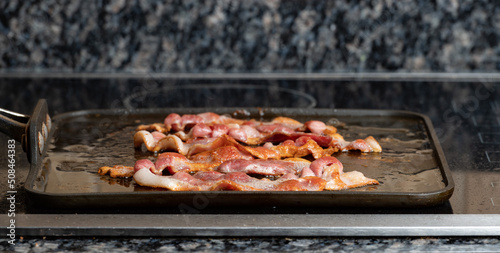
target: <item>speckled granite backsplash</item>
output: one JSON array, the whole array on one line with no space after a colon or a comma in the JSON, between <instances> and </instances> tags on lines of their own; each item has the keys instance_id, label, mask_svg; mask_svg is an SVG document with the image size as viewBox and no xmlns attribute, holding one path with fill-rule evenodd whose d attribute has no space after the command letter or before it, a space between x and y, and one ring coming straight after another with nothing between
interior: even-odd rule
<instances>
[{"instance_id":1,"label":"speckled granite backsplash","mask_svg":"<svg viewBox=\"0 0 500 253\"><path fill-rule=\"evenodd\" d=\"M10 0L0 2L0 70L5 71L110 72L371 72L375 71L466 72L476 71L493 72L500 70L500 3L495 0L442 0L426 1L416 0L302 1L259 0L243 1L149 1L127 0L99 1L32 1Z\"/></svg>"}]
</instances>

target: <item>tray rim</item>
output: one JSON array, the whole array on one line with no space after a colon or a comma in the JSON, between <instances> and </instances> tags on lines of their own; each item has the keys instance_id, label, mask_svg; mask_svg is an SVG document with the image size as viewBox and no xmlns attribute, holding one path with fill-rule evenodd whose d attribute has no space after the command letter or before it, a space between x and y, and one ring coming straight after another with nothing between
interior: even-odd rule
<instances>
[{"instance_id":1,"label":"tray rim","mask_svg":"<svg viewBox=\"0 0 500 253\"><path fill-rule=\"evenodd\" d=\"M431 145L436 153L436 160L446 186L436 191L424 192L387 192L365 191L335 191L303 192L241 192L225 191L221 192L201 191L185 191L179 192L169 191L167 195L181 197L192 198L198 195L214 196L223 195L260 196L273 195L287 197L287 195L348 196L365 197L383 196L390 197L409 197L418 200L425 200L427 196L442 195L442 198L438 201L416 203L416 206L432 206L445 202L452 196L455 185L452 175L431 121L428 116L417 112L401 110L381 109L323 108L266 108L244 107L230 107L208 108L195 107L183 108L165 107L167 108L144 108L131 110L122 108L116 109L98 109L82 110L62 113L52 117L53 126L57 126L57 121L72 117L78 117L91 115L108 116L120 116L156 114L164 113L177 112L181 114L198 113L210 111L217 113L229 113L240 110L245 110L253 112L275 113L280 115L293 114L297 117L307 117L316 116L311 114L312 112L324 116L346 116L361 117L355 113L363 112L367 116L394 116L410 118L417 118L423 121ZM29 173L24 185L24 188L30 196L39 198L45 202L52 202L57 199L68 200L72 198L90 198L104 199L120 197L129 198L139 198L143 196L160 197L165 195L166 191L126 192L109 192L69 193L54 193L35 190L33 186L38 172L41 168L41 163L43 159L41 159L35 163L31 163ZM43 153L42 157L46 157L46 148ZM49 139L52 139L53 130L51 131ZM380 115L382 114L393 114L391 115Z\"/></svg>"}]
</instances>

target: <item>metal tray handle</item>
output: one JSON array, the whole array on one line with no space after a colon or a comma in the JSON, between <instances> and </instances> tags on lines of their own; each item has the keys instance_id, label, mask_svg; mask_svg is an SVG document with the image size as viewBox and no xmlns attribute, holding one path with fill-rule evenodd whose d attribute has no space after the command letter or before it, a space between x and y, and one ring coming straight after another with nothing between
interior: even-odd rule
<instances>
[{"instance_id":1,"label":"metal tray handle","mask_svg":"<svg viewBox=\"0 0 500 253\"><path fill-rule=\"evenodd\" d=\"M43 154L47 147L47 143L52 125L51 119L48 113L48 107L45 99L40 99L35 107L31 116L25 115L0 108L0 131L12 138L21 143L23 149L26 153L30 163L36 162L41 155Z\"/></svg>"}]
</instances>

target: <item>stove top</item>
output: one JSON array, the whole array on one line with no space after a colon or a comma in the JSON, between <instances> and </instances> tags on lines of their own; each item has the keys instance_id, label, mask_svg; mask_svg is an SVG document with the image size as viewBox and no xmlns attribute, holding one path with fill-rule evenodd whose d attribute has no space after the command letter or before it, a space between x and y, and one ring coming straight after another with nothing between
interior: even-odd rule
<instances>
[{"instance_id":1,"label":"stove top","mask_svg":"<svg viewBox=\"0 0 500 253\"><path fill-rule=\"evenodd\" d=\"M344 108L405 110L427 115L431 120L453 175L455 190L450 200L436 207L411 209L397 208L279 208L248 209L214 208L187 214L175 209L63 210L43 209L30 205L22 188L30 166L19 144L15 148L15 189L9 189L7 168L0 171L0 187L4 195L0 204L4 214L11 213L10 191L15 190L15 216L18 232L27 235L174 235L202 235L206 236L237 235L409 235L500 235L500 78L475 76L464 78L450 78L422 79L421 75L406 77L402 75L395 76L350 77L330 75L236 75L122 76L116 75L74 76L54 75L25 77L13 75L0 76L0 92L2 96L0 107L29 115L39 98L47 99L51 116L71 111L106 108L197 107L228 106L253 106L307 108ZM0 134L1 167L8 168L7 152L9 137ZM8 226L10 218L5 214L1 219Z\"/></svg>"}]
</instances>

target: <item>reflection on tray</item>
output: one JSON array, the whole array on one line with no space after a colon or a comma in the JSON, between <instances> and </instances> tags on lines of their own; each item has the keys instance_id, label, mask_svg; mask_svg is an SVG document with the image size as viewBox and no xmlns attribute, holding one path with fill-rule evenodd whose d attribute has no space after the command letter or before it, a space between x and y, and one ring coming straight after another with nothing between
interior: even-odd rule
<instances>
[{"instance_id":1,"label":"reflection on tray","mask_svg":"<svg viewBox=\"0 0 500 253\"><path fill-rule=\"evenodd\" d=\"M223 84L218 85L208 84L201 84L199 85L167 86L151 90L142 91L132 94L124 99L124 104L127 109L145 108L192 107L275 107L307 108L314 108L316 105L316 101L312 96L300 91L284 88L271 86L259 85ZM225 99L230 97L232 99Z\"/></svg>"},{"instance_id":2,"label":"reflection on tray","mask_svg":"<svg viewBox=\"0 0 500 253\"><path fill-rule=\"evenodd\" d=\"M132 178L114 178L107 176L100 176L100 180L101 180L109 184L110 185L117 185L125 187L130 187L135 185Z\"/></svg>"}]
</instances>

